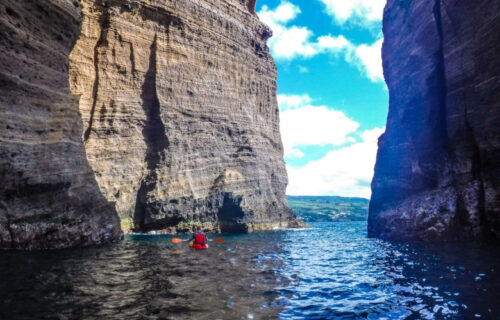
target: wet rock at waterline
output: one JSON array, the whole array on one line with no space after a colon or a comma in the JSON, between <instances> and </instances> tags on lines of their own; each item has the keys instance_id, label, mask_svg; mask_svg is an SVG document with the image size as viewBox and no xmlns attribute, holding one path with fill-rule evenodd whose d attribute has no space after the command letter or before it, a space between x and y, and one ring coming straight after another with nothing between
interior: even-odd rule
<instances>
[{"instance_id":1,"label":"wet rock at waterline","mask_svg":"<svg viewBox=\"0 0 500 320\"><path fill-rule=\"evenodd\" d=\"M476 1L438 0L400 1L389 0L384 15L384 40L383 52L384 72L390 95L390 105L386 133L379 139L379 150L372 187L373 192L369 215L369 235L383 238L433 240L459 240L488 237L500 237L500 107L500 67L498 56L500 49L500 14L497 1L487 0Z\"/></svg>"},{"instance_id":2,"label":"wet rock at waterline","mask_svg":"<svg viewBox=\"0 0 500 320\"><path fill-rule=\"evenodd\" d=\"M259 21L254 12L255 1L226 0L201 2L192 0L164 1L12 1L0 3L1 42L0 93L2 126L0 130L1 176L3 183L0 197L0 248L55 248L90 244L119 239L121 235L118 216L131 219L138 231L164 229L185 231L198 224L208 229L226 231L250 231L298 225L286 203L285 190L287 179L279 130L279 113L276 97L276 68L265 44L272 32Z\"/></svg>"}]
</instances>

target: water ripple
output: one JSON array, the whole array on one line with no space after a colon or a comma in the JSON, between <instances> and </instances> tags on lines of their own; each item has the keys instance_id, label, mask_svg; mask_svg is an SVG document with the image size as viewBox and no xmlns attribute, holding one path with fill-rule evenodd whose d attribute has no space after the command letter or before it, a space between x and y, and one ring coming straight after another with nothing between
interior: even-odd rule
<instances>
[{"instance_id":1,"label":"water ripple","mask_svg":"<svg viewBox=\"0 0 500 320\"><path fill-rule=\"evenodd\" d=\"M184 244L172 244L169 236L131 236L121 243L94 248L44 252L0 252L0 319L247 319L500 319L499 300L499 267L498 244L485 245L469 244L424 247L366 238L366 223L317 223L310 229L241 235L225 235L224 243L214 243L207 251L193 251Z\"/></svg>"}]
</instances>

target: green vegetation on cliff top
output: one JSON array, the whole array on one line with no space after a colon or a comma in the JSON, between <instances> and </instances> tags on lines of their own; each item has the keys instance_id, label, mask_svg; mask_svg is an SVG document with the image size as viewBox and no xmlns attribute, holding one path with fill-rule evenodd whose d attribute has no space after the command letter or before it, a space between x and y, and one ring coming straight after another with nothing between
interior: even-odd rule
<instances>
[{"instance_id":1,"label":"green vegetation on cliff top","mask_svg":"<svg viewBox=\"0 0 500 320\"><path fill-rule=\"evenodd\" d=\"M307 222L334 222L357 221L367 221L369 199L360 198L347 198L335 196L287 196L289 207L292 209L296 216Z\"/></svg>"}]
</instances>

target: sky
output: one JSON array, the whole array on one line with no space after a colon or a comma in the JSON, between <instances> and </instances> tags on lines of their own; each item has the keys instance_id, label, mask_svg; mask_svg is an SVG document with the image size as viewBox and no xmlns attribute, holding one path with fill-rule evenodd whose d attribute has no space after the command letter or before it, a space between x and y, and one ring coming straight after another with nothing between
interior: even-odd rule
<instances>
[{"instance_id":1,"label":"sky","mask_svg":"<svg viewBox=\"0 0 500 320\"><path fill-rule=\"evenodd\" d=\"M381 51L383 39L381 22L385 0L257 0L257 13L260 19L273 30L273 37L268 40L268 45L278 68L278 101L280 109L280 123L289 180L287 195L333 195L370 198L371 193L370 186L376 157L378 137L384 132L388 108L388 92L383 77Z\"/></svg>"}]
</instances>

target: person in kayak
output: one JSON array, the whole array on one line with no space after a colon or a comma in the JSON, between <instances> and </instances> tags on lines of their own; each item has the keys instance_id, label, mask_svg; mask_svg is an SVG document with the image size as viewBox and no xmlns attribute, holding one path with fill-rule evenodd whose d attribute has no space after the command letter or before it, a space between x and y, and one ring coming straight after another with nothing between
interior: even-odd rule
<instances>
[{"instance_id":1,"label":"person in kayak","mask_svg":"<svg viewBox=\"0 0 500 320\"><path fill-rule=\"evenodd\" d=\"M201 227L197 227L196 229L196 233L194 234L190 240L190 242L193 241L193 247L194 245L198 245L202 248L206 246L207 246L208 239L206 235L201 231Z\"/></svg>"}]
</instances>

